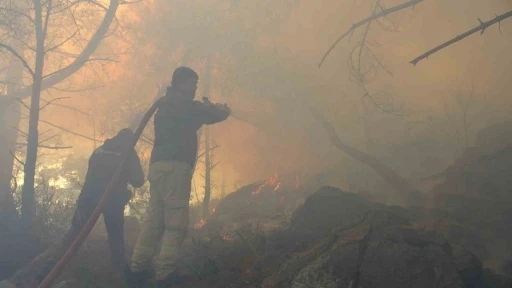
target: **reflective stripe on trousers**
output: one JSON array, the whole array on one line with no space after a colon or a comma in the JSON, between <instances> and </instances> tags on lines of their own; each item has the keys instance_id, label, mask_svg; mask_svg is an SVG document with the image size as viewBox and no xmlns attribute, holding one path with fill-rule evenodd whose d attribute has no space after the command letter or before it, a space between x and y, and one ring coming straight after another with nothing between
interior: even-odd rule
<instances>
[{"instance_id":1,"label":"reflective stripe on trousers","mask_svg":"<svg viewBox=\"0 0 512 288\"><path fill-rule=\"evenodd\" d=\"M158 162L150 165L149 170L148 179L150 183L150 198L147 217L136 245L134 251L132 258L132 271L136 272L150 269L151 262L154 256L158 256L155 262L155 271L157 280L162 280L168 277L175 272L180 251L181 245L185 237L189 222L189 201L191 189L192 170L189 164L182 162L170 161L172 162Z\"/></svg>"}]
</instances>

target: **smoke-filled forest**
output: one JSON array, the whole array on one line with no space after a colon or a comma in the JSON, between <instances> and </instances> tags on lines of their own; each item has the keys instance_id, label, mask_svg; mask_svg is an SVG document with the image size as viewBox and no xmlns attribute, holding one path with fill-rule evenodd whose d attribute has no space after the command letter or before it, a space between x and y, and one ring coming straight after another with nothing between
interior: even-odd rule
<instances>
[{"instance_id":1,"label":"smoke-filled forest","mask_svg":"<svg viewBox=\"0 0 512 288\"><path fill-rule=\"evenodd\" d=\"M399 288L512 287L512 81L512 2L508 0L471 1L457 0L273 0L0 0L0 288L133 287L282 287Z\"/></svg>"}]
</instances>

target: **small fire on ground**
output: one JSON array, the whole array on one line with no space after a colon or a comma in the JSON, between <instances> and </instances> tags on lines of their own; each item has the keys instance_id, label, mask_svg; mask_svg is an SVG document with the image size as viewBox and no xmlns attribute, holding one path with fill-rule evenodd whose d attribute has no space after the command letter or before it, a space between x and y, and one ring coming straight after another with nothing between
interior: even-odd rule
<instances>
[{"instance_id":1,"label":"small fire on ground","mask_svg":"<svg viewBox=\"0 0 512 288\"><path fill-rule=\"evenodd\" d=\"M281 189L282 182L281 181L277 175L274 175L267 180L262 184L257 187L257 189L252 192L252 195L256 195L260 194L263 190L265 187L272 189L273 193ZM299 189L301 185L299 175L297 174L295 178L295 189Z\"/></svg>"},{"instance_id":2,"label":"small fire on ground","mask_svg":"<svg viewBox=\"0 0 512 288\"><path fill-rule=\"evenodd\" d=\"M204 218L201 218L201 220L193 226L197 229L198 229L202 228L205 224L206 222Z\"/></svg>"},{"instance_id":3,"label":"small fire on ground","mask_svg":"<svg viewBox=\"0 0 512 288\"><path fill-rule=\"evenodd\" d=\"M232 241L233 239L233 237L229 235L223 235L222 238L223 240L228 241Z\"/></svg>"},{"instance_id":4,"label":"small fire on ground","mask_svg":"<svg viewBox=\"0 0 512 288\"><path fill-rule=\"evenodd\" d=\"M260 194L265 187L269 187L273 189L273 192L280 190L281 182L276 174L262 184L258 186L258 187L254 192L253 190L252 195L256 195Z\"/></svg>"}]
</instances>

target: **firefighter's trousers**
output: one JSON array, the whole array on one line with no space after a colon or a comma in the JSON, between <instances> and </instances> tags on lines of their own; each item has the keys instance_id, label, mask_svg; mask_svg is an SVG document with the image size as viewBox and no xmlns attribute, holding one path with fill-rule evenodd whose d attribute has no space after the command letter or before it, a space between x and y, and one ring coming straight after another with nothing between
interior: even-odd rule
<instances>
[{"instance_id":1,"label":"firefighter's trousers","mask_svg":"<svg viewBox=\"0 0 512 288\"><path fill-rule=\"evenodd\" d=\"M171 276L175 273L179 259L182 242L185 238L189 222L189 202L191 190L192 169L190 165L184 162L169 161L171 162L158 162L150 165L149 170L148 179L150 183L150 200L148 210L148 214L135 248L132 258L132 272L138 272L150 270L152 260L156 256L154 267L156 280L164 280Z\"/></svg>"},{"instance_id":2,"label":"firefighter's trousers","mask_svg":"<svg viewBox=\"0 0 512 288\"><path fill-rule=\"evenodd\" d=\"M116 274L122 273L125 264L124 235L124 209L131 197L131 191L127 190L125 191L114 191L111 198L107 200L103 213L104 221L108 235L109 245L111 253L111 260ZM55 250L40 274L37 277L39 281L43 280L64 254L79 234L93 212L100 199L97 197L91 197L86 193L82 193L79 197L70 228L63 238L60 244Z\"/></svg>"}]
</instances>

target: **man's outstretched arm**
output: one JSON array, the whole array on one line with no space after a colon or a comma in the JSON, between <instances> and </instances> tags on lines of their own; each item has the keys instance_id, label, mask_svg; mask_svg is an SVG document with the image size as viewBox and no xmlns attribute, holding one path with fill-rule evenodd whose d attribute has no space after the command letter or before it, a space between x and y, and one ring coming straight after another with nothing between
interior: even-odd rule
<instances>
[{"instance_id":1,"label":"man's outstretched arm","mask_svg":"<svg viewBox=\"0 0 512 288\"><path fill-rule=\"evenodd\" d=\"M215 104L208 102L204 103L200 102L197 102L197 114L200 118L203 124L209 125L224 121L229 117L230 113L230 108L225 104L221 104L219 103Z\"/></svg>"}]
</instances>

